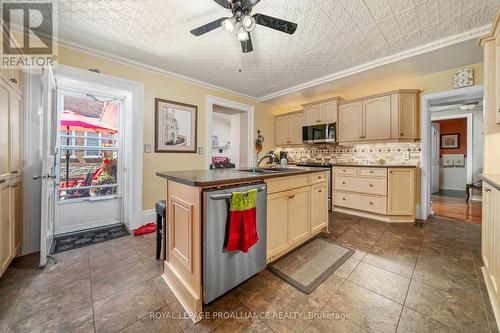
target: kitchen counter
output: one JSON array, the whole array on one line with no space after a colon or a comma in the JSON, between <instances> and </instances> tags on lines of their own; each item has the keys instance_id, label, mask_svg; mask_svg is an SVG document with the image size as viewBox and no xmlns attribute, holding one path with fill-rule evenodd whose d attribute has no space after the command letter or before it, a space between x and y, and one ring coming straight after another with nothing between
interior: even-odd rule
<instances>
[{"instance_id":1,"label":"kitchen counter","mask_svg":"<svg viewBox=\"0 0 500 333\"><path fill-rule=\"evenodd\" d=\"M486 182L490 185L494 187L495 189L500 191L500 175L496 174L484 174L480 175L481 179Z\"/></svg>"},{"instance_id":2,"label":"kitchen counter","mask_svg":"<svg viewBox=\"0 0 500 333\"><path fill-rule=\"evenodd\" d=\"M220 185L244 183L254 182L272 178L293 176L318 172L322 171L322 168L292 167L294 168L287 168L286 171L267 171L260 173L247 172L236 169L222 169L200 170L183 171L161 172L157 172L157 176L183 184L196 187L206 187Z\"/></svg>"},{"instance_id":3,"label":"kitchen counter","mask_svg":"<svg viewBox=\"0 0 500 333\"><path fill-rule=\"evenodd\" d=\"M417 168L417 166L413 165L393 164L387 164L371 163L367 164L363 163L334 163L331 165L341 167L367 167L372 168L376 167L381 168Z\"/></svg>"}]
</instances>

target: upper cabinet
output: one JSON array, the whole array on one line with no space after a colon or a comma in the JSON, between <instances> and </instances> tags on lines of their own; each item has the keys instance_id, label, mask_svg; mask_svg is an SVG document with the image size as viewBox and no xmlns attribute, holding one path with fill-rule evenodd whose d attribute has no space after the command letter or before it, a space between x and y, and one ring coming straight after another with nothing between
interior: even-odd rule
<instances>
[{"instance_id":1,"label":"upper cabinet","mask_svg":"<svg viewBox=\"0 0 500 333\"><path fill-rule=\"evenodd\" d=\"M304 105L304 126L319 124L336 123L338 118L338 105L341 98L336 98Z\"/></svg>"},{"instance_id":2,"label":"upper cabinet","mask_svg":"<svg viewBox=\"0 0 500 333\"><path fill-rule=\"evenodd\" d=\"M302 144L302 128L304 120L304 115L301 113L294 113L281 116L277 116L275 119L275 145L279 146L286 145L293 145Z\"/></svg>"},{"instance_id":3,"label":"upper cabinet","mask_svg":"<svg viewBox=\"0 0 500 333\"><path fill-rule=\"evenodd\" d=\"M419 92L415 90L406 90L393 93L341 104L339 108L338 123L339 142L342 143L362 142L367 141L395 141L414 140L419 139L418 124L418 98Z\"/></svg>"},{"instance_id":4,"label":"upper cabinet","mask_svg":"<svg viewBox=\"0 0 500 333\"><path fill-rule=\"evenodd\" d=\"M338 136L338 141L341 142L358 141L363 140L363 106L361 102L354 102L340 105L339 109Z\"/></svg>"}]
</instances>

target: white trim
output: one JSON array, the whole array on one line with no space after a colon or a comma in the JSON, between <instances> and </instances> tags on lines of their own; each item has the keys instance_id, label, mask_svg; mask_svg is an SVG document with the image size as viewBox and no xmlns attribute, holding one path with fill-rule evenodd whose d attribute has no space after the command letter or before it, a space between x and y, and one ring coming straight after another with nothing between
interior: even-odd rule
<instances>
[{"instance_id":1,"label":"white trim","mask_svg":"<svg viewBox=\"0 0 500 333\"><path fill-rule=\"evenodd\" d=\"M430 185L430 156L431 150L430 143L431 139L430 128L430 121L431 117L430 110L430 105L433 100L451 97L458 97L463 95L476 94L479 96L484 96L484 85L477 85L475 86L429 94L421 95L421 135L422 147L421 162L422 166L421 175L421 212L419 217L417 218L425 220L427 219L431 212Z\"/></svg>"},{"instance_id":2,"label":"white trim","mask_svg":"<svg viewBox=\"0 0 500 333\"><path fill-rule=\"evenodd\" d=\"M144 210L142 213L142 223L143 225L147 223L155 222L156 220L156 213L155 209L150 209L152 210Z\"/></svg>"},{"instance_id":3,"label":"white trim","mask_svg":"<svg viewBox=\"0 0 500 333\"><path fill-rule=\"evenodd\" d=\"M124 195L123 206L123 220L126 226L131 229L138 227L142 219L142 194L143 172L143 146L144 84L90 71L59 64L55 72L59 84L63 84L67 89L72 87L81 89L83 80L88 86L88 91L98 93L104 89L107 95L111 94L124 99L124 107L125 113L130 112L124 116L124 132L128 134L124 136L122 144L127 148L124 158L124 176L122 190Z\"/></svg>"},{"instance_id":4,"label":"white trim","mask_svg":"<svg viewBox=\"0 0 500 333\"><path fill-rule=\"evenodd\" d=\"M127 65L172 77L188 83L210 88L242 97L258 102L262 102L308 88L355 74L422 54L480 37L490 32L492 24L485 26L439 40L408 50L363 64L320 78L307 82L279 91L259 97L253 96L212 84L154 66L122 57L114 54L102 51L71 41L59 38L58 43L67 48L91 55L113 60L119 63Z\"/></svg>"},{"instance_id":5,"label":"white trim","mask_svg":"<svg viewBox=\"0 0 500 333\"><path fill-rule=\"evenodd\" d=\"M230 100L210 95L207 95L206 100L206 141L205 168L208 168L212 161L212 150L211 148L212 136L213 106L216 105L237 110L248 113L248 163L252 163L253 159L253 149L254 115L254 106L245 104Z\"/></svg>"},{"instance_id":6,"label":"white trim","mask_svg":"<svg viewBox=\"0 0 500 333\"><path fill-rule=\"evenodd\" d=\"M187 83L206 88L209 88L220 91L237 96L249 99L256 102L259 98L252 96L229 89L203 81L192 78L154 66L132 60L110 53L102 51L70 41L60 39L59 44L67 48L78 51L83 53L102 58L109 59L121 64L149 71L155 74L162 74L182 81Z\"/></svg>"},{"instance_id":7,"label":"white trim","mask_svg":"<svg viewBox=\"0 0 500 333\"><path fill-rule=\"evenodd\" d=\"M89 222L90 223L80 224L75 226L59 227L59 228L55 234L54 232L54 236L60 236L60 235L72 233L84 230L98 228L106 227L107 226L121 224L120 221L116 221L118 220L111 218L107 218L109 219L105 219Z\"/></svg>"},{"instance_id":8,"label":"white trim","mask_svg":"<svg viewBox=\"0 0 500 333\"><path fill-rule=\"evenodd\" d=\"M349 76L372 69L416 56L450 46L473 39L478 38L490 32L491 28L491 24L456 35L452 36L411 49L366 63L326 76L273 93L264 96L256 99L259 102L263 102L285 95L332 81Z\"/></svg>"},{"instance_id":9,"label":"white trim","mask_svg":"<svg viewBox=\"0 0 500 333\"><path fill-rule=\"evenodd\" d=\"M456 119L460 119L464 118L467 119L467 154L466 163L467 181L466 179L467 184L472 183L473 177L473 113L466 113L454 115L444 116L439 116L433 117L431 111L431 121L443 120ZM438 111L434 113L439 113Z\"/></svg>"},{"instance_id":10,"label":"white trim","mask_svg":"<svg viewBox=\"0 0 500 333\"><path fill-rule=\"evenodd\" d=\"M487 288L487 292L493 311L495 318L497 324L500 323L500 304L497 303L498 301L497 297L495 297L496 294L494 286L494 282L492 280L490 275L486 269L485 267L481 267L482 274Z\"/></svg>"}]
</instances>

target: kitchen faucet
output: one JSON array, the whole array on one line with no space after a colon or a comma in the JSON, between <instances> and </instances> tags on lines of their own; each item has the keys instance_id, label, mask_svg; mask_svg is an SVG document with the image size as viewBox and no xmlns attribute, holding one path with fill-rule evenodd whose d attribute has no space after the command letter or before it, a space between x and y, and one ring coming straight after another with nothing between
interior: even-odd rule
<instances>
[{"instance_id":1,"label":"kitchen faucet","mask_svg":"<svg viewBox=\"0 0 500 333\"><path fill-rule=\"evenodd\" d=\"M272 167L275 167L275 161L279 159L278 158L277 155L271 152L261 158L257 163L256 168L258 168L260 164L263 160L267 158L271 158L272 160Z\"/></svg>"}]
</instances>

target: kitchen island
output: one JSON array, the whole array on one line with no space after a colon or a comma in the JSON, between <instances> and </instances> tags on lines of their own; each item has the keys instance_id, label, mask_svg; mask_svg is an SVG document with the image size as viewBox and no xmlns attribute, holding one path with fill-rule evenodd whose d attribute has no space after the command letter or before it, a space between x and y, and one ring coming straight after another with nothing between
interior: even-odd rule
<instances>
[{"instance_id":1,"label":"kitchen island","mask_svg":"<svg viewBox=\"0 0 500 333\"><path fill-rule=\"evenodd\" d=\"M231 191L254 187L262 191L258 203L257 210L263 212L264 228L260 231L259 248L264 250L258 260L265 264L275 260L322 232L328 233L328 169L308 168L266 168L255 170L218 169L170 172L158 172L157 176L166 179L166 190L167 210L165 263L163 277L181 304L195 322L200 320L204 302L212 293L213 284L208 283L207 264L213 262L215 256L221 256L230 261L239 256L244 264L249 258L241 252L228 254L218 242L214 247L211 241L219 242L222 235L210 233L211 228L220 228L221 223L226 223L227 215L221 215L221 205L218 206L219 215L214 222L214 212L209 210L211 203L209 194L224 192L230 195ZM248 255L255 256L258 249L250 249ZM221 269L218 279L225 280L225 275ZM216 194L211 196L223 198L228 195ZM245 267L239 267L238 271L245 271ZM222 206L227 212L230 206ZM212 238L206 238L211 234Z\"/></svg>"}]
</instances>

